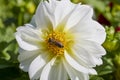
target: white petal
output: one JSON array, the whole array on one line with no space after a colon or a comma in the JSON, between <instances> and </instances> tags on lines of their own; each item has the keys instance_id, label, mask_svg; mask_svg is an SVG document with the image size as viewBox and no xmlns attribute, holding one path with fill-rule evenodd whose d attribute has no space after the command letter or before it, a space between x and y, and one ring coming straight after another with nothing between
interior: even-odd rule
<instances>
[{"instance_id":1,"label":"white petal","mask_svg":"<svg viewBox=\"0 0 120 80\"><path fill-rule=\"evenodd\" d=\"M65 68L67 71L68 75L69 75L71 80L89 80L89 75L84 73L79 72L73 68L65 61L63 61Z\"/></svg>"},{"instance_id":2,"label":"white petal","mask_svg":"<svg viewBox=\"0 0 120 80\"><path fill-rule=\"evenodd\" d=\"M92 19L88 21L83 21L78 24L70 29L70 31L71 31L76 34L76 38L78 39L82 39L94 41L100 44L102 44L105 40L106 36L105 29L102 27L104 26L102 26L98 23L95 21L93 21Z\"/></svg>"},{"instance_id":3,"label":"white petal","mask_svg":"<svg viewBox=\"0 0 120 80\"><path fill-rule=\"evenodd\" d=\"M41 40L40 35L42 34L41 31L42 30L35 29L37 28L30 24L25 24L25 26L19 27L17 28L17 32L21 34L22 35L27 35L33 39L37 40Z\"/></svg>"},{"instance_id":4,"label":"white petal","mask_svg":"<svg viewBox=\"0 0 120 80\"><path fill-rule=\"evenodd\" d=\"M32 21L31 19L30 24L34 26L35 27L36 27L35 16L35 14L32 18Z\"/></svg>"},{"instance_id":5,"label":"white petal","mask_svg":"<svg viewBox=\"0 0 120 80\"><path fill-rule=\"evenodd\" d=\"M38 28L41 28L41 29L48 29L49 27L52 27L53 24L54 24L54 16L53 16L53 12L52 12L54 7L53 6L54 6L54 3L49 3L46 1L40 3L36 11L36 14L35 14L35 21ZM51 12L50 11L51 11ZM52 13L51 12L52 12Z\"/></svg>"},{"instance_id":6,"label":"white petal","mask_svg":"<svg viewBox=\"0 0 120 80\"><path fill-rule=\"evenodd\" d=\"M33 26L27 25L26 26L17 28L17 32L15 34L16 39L20 47L26 50L32 51L33 50L37 50L39 45L37 44L41 41L40 37L41 33L38 31L34 29L33 30Z\"/></svg>"},{"instance_id":7,"label":"white petal","mask_svg":"<svg viewBox=\"0 0 120 80\"><path fill-rule=\"evenodd\" d=\"M68 76L66 71L63 65L62 60L58 60L58 63L56 60L56 62L53 66L49 74L49 80L68 80Z\"/></svg>"},{"instance_id":8,"label":"white petal","mask_svg":"<svg viewBox=\"0 0 120 80\"><path fill-rule=\"evenodd\" d=\"M45 54L43 53L41 54L37 57L34 59L30 65L29 69L29 73L30 79L35 80L33 79L38 79L39 78L43 67L46 63L46 59L47 55L43 55Z\"/></svg>"},{"instance_id":9,"label":"white petal","mask_svg":"<svg viewBox=\"0 0 120 80\"><path fill-rule=\"evenodd\" d=\"M85 67L89 67L87 68L94 67L96 66L96 63L94 63L92 57L91 59L91 55L87 52L89 51L87 51L83 48L76 46L78 47L73 48L74 56L75 58L73 59L77 59L75 60L79 62L79 64L80 64L84 66Z\"/></svg>"},{"instance_id":10,"label":"white petal","mask_svg":"<svg viewBox=\"0 0 120 80\"><path fill-rule=\"evenodd\" d=\"M40 80L49 80L49 75L50 71L53 66L56 59L56 57L55 57L47 64L46 64L42 71L41 75Z\"/></svg>"},{"instance_id":11,"label":"white petal","mask_svg":"<svg viewBox=\"0 0 120 80\"><path fill-rule=\"evenodd\" d=\"M95 67L97 63L96 63L92 60L95 60L91 57L94 57L88 54L87 56L88 51L87 53L87 51L83 51L85 50L80 48L81 49L77 50L76 49L72 52L75 52L73 54L74 56L71 55L74 60L80 65L86 68L87 70L88 68L88 73L91 74L97 74L97 72L91 67ZM86 53L85 54L85 52L86 52ZM86 55L86 56L85 57L85 55Z\"/></svg>"},{"instance_id":12,"label":"white petal","mask_svg":"<svg viewBox=\"0 0 120 80\"><path fill-rule=\"evenodd\" d=\"M20 53L18 57L18 59L20 62L20 68L24 70L24 71L28 71L30 64L33 60L33 59L39 55L39 53L40 55L39 50L33 51L26 51L22 49L20 49L19 53L20 51Z\"/></svg>"},{"instance_id":13,"label":"white petal","mask_svg":"<svg viewBox=\"0 0 120 80\"><path fill-rule=\"evenodd\" d=\"M23 63L21 62L19 66L20 68L21 69L26 72L28 72L29 66L32 61L33 60L28 60L28 61Z\"/></svg>"},{"instance_id":14,"label":"white petal","mask_svg":"<svg viewBox=\"0 0 120 80\"><path fill-rule=\"evenodd\" d=\"M106 52L104 48L99 44L95 42L88 40L83 40L79 41L80 42L76 45L80 45L79 46L84 48L85 49L89 52L91 52L89 53L97 57L100 57L106 54Z\"/></svg>"},{"instance_id":15,"label":"white petal","mask_svg":"<svg viewBox=\"0 0 120 80\"><path fill-rule=\"evenodd\" d=\"M74 48L77 54L77 57L79 54L79 56L83 56L83 55L88 58L89 60L88 61L94 64L98 65L102 64L102 62L101 57L106 54L106 52L104 48L99 44L88 40L80 40L82 41L78 41ZM82 51L86 51L85 52L81 54L80 52ZM80 50L80 48L81 48L81 49ZM77 52L78 52L79 53L77 53ZM86 53L86 56L85 55ZM88 55L89 55L89 56L88 57ZM94 66L93 65L93 67L94 67Z\"/></svg>"},{"instance_id":16,"label":"white petal","mask_svg":"<svg viewBox=\"0 0 120 80\"><path fill-rule=\"evenodd\" d=\"M93 57L95 56L91 57L93 58L94 63L96 63L96 65L100 65L104 63L103 62L101 58L97 57Z\"/></svg>"},{"instance_id":17,"label":"white petal","mask_svg":"<svg viewBox=\"0 0 120 80\"><path fill-rule=\"evenodd\" d=\"M30 44L23 41L19 35L19 34L16 33L16 39L20 47L26 50L30 50L29 51L33 50L37 50L38 48L38 47Z\"/></svg>"},{"instance_id":18,"label":"white petal","mask_svg":"<svg viewBox=\"0 0 120 80\"><path fill-rule=\"evenodd\" d=\"M70 0L61 0L63 1L59 1L56 7L55 12L55 19L56 25L60 24L61 22L65 23L63 22L64 20L68 15L69 14L70 14L76 5L76 4L71 3Z\"/></svg>"},{"instance_id":19,"label":"white petal","mask_svg":"<svg viewBox=\"0 0 120 80\"><path fill-rule=\"evenodd\" d=\"M75 7L74 11L73 11L69 17L69 18L66 25L67 29L68 29L77 25L83 21L89 21L92 17L93 13L93 9L89 6L85 5L82 5L78 4L77 7Z\"/></svg>"},{"instance_id":20,"label":"white petal","mask_svg":"<svg viewBox=\"0 0 120 80\"><path fill-rule=\"evenodd\" d=\"M94 21L93 20L94 25L92 26L96 29L96 33L95 31L94 36L89 40L97 42L101 44L105 41L106 37L106 33L105 30L102 25L101 26L98 22Z\"/></svg>"},{"instance_id":21,"label":"white petal","mask_svg":"<svg viewBox=\"0 0 120 80\"><path fill-rule=\"evenodd\" d=\"M89 70L83 66L81 65L77 62L66 52L64 53L66 61L75 69L78 71L85 73L89 73Z\"/></svg>"},{"instance_id":22,"label":"white petal","mask_svg":"<svg viewBox=\"0 0 120 80\"><path fill-rule=\"evenodd\" d=\"M61 24L59 23L63 22L63 20L67 15L71 13L73 8L74 8L75 4L71 3L70 0L64 0L60 1L54 0L49 0L49 2L45 1L43 2L39 5L35 15L35 20L38 27L42 28L46 28L51 27L56 28L58 24Z\"/></svg>"},{"instance_id":23,"label":"white petal","mask_svg":"<svg viewBox=\"0 0 120 80\"><path fill-rule=\"evenodd\" d=\"M40 54L40 50L27 51L22 49L23 48L19 48L19 53L20 53L18 57L18 59L21 63L21 61L25 61L30 58L36 56L34 55L39 55Z\"/></svg>"},{"instance_id":24,"label":"white petal","mask_svg":"<svg viewBox=\"0 0 120 80\"><path fill-rule=\"evenodd\" d=\"M89 74L97 75L97 73L95 69L89 69Z\"/></svg>"}]
</instances>

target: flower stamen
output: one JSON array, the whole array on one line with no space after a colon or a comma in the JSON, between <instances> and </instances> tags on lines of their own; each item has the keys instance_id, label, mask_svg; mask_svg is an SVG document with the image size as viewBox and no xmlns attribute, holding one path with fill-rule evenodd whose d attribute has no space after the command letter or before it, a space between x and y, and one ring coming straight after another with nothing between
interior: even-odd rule
<instances>
[{"instance_id":1,"label":"flower stamen","mask_svg":"<svg viewBox=\"0 0 120 80\"><path fill-rule=\"evenodd\" d=\"M55 54L60 55L64 53L64 50L66 46L65 33L61 32L54 32L56 31L53 32L49 34L48 35L46 40L48 49L49 51Z\"/></svg>"}]
</instances>

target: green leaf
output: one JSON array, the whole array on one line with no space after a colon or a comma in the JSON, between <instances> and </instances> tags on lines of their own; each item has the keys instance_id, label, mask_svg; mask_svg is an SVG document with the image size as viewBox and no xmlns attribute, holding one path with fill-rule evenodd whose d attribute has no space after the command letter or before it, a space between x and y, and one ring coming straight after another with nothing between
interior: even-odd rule
<instances>
[{"instance_id":1,"label":"green leaf","mask_svg":"<svg viewBox=\"0 0 120 80\"><path fill-rule=\"evenodd\" d=\"M0 42L4 42L2 41L6 42L9 42L13 40L14 38L15 27L13 26L9 26L11 27L1 28L0 29Z\"/></svg>"},{"instance_id":2,"label":"green leaf","mask_svg":"<svg viewBox=\"0 0 120 80\"><path fill-rule=\"evenodd\" d=\"M9 67L9 68L0 69L0 80L13 80L18 77L20 77L20 73L18 68L13 67Z\"/></svg>"},{"instance_id":3,"label":"green leaf","mask_svg":"<svg viewBox=\"0 0 120 80\"><path fill-rule=\"evenodd\" d=\"M18 51L18 46L15 40L11 41L10 43L2 42L0 44L0 56L1 54L0 58L4 59L9 60L12 58L12 59L16 60ZM12 52L12 53L11 54L11 52Z\"/></svg>"},{"instance_id":4,"label":"green leaf","mask_svg":"<svg viewBox=\"0 0 120 80\"><path fill-rule=\"evenodd\" d=\"M97 76L92 76L91 75L90 80L105 80L101 77Z\"/></svg>"},{"instance_id":5,"label":"green leaf","mask_svg":"<svg viewBox=\"0 0 120 80\"><path fill-rule=\"evenodd\" d=\"M3 59L0 59L0 69L7 68L7 67L11 67L16 66L11 62L7 61Z\"/></svg>"}]
</instances>

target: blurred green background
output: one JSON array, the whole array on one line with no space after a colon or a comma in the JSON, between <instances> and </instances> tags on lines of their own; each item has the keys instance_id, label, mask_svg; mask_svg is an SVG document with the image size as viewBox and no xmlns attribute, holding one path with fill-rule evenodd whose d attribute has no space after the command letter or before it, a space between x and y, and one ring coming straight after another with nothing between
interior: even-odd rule
<instances>
[{"instance_id":1,"label":"blurred green background","mask_svg":"<svg viewBox=\"0 0 120 80\"><path fill-rule=\"evenodd\" d=\"M37 7L40 1L41 0L0 0L0 80L29 80L28 73L26 73L19 69L19 63L17 59L18 53L18 45L15 39L14 34L16 32L16 28L25 24L25 23L29 23L31 19L34 14ZM94 69L96 69L98 73L98 75L90 75L90 80L120 80L120 0L70 0L74 3L78 3L81 2L82 4L86 4L91 5L94 9L94 14L93 18L103 25L105 27L107 34L106 40L103 44L104 48L106 49L107 53L103 58L104 63L100 66L98 66Z\"/></svg>"}]
</instances>

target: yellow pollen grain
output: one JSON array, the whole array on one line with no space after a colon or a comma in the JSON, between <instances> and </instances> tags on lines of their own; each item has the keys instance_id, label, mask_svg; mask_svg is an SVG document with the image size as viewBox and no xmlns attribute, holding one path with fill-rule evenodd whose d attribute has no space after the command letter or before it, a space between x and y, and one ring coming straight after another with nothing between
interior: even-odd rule
<instances>
[{"instance_id":1,"label":"yellow pollen grain","mask_svg":"<svg viewBox=\"0 0 120 80\"><path fill-rule=\"evenodd\" d=\"M65 33L63 32L54 32L56 31L53 32L49 34L48 35L46 41L48 50L52 53L54 53L56 55L60 55L64 54L64 50L66 46Z\"/></svg>"}]
</instances>

